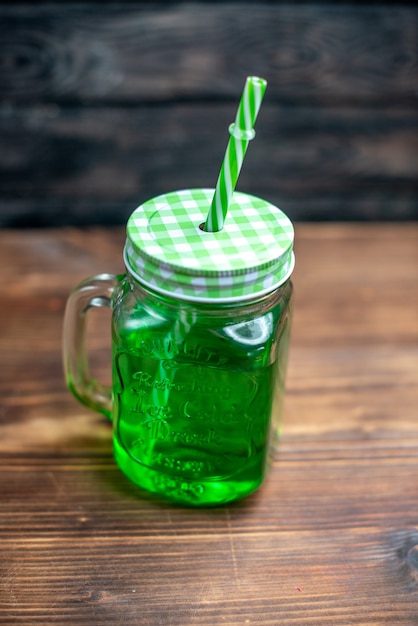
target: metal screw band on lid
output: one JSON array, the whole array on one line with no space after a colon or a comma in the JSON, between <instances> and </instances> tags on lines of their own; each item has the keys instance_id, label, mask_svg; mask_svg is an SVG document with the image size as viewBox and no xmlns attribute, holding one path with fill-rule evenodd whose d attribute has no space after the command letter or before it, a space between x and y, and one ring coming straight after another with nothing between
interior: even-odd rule
<instances>
[{"instance_id":1,"label":"metal screw band on lid","mask_svg":"<svg viewBox=\"0 0 418 626\"><path fill-rule=\"evenodd\" d=\"M272 290L288 278L293 268L293 226L285 214L273 205L257 197L238 192L234 193L223 228L216 232L205 232L200 227L206 216L214 193L214 189L192 189L168 193L149 200L135 210L128 221L125 260L128 269L141 281L155 289L188 300L225 300L247 299Z\"/></svg>"}]
</instances>

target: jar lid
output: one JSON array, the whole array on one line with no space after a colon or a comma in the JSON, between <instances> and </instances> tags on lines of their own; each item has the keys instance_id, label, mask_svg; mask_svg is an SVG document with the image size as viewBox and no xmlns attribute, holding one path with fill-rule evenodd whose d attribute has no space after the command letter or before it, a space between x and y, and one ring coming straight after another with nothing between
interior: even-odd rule
<instances>
[{"instance_id":1,"label":"jar lid","mask_svg":"<svg viewBox=\"0 0 418 626\"><path fill-rule=\"evenodd\" d=\"M293 243L294 233L292 224L287 216L279 209L266 201L254 196L238 192L234 192L223 228L217 232L205 232L202 228L211 204L214 189L188 189L164 194L149 200L137 208L129 218L127 226L127 237L124 256L127 269L142 283L157 291L186 300L213 301L231 301L248 299L270 292L288 279L294 267Z\"/></svg>"}]
</instances>

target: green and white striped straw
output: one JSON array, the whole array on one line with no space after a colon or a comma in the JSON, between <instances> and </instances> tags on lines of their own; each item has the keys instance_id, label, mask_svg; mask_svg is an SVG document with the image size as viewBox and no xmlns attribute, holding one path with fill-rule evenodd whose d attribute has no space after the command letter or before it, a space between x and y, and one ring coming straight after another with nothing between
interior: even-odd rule
<instances>
[{"instance_id":1,"label":"green and white striped straw","mask_svg":"<svg viewBox=\"0 0 418 626\"><path fill-rule=\"evenodd\" d=\"M222 229L227 212L239 175L249 142L255 135L254 126L268 82L262 78L250 76L246 80L234 123L229 126L230 137L221 168L211 206L205 223L204 230L210 232L216 232Z\"/></svg>"}]
</instances>

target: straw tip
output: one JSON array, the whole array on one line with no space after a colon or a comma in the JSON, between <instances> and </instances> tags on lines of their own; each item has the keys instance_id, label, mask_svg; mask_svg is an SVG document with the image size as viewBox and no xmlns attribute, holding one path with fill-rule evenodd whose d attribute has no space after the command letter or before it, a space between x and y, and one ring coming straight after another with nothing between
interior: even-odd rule
<instances>
[{"instance_id":1,"label":"straw tip","mask_svg":"<svg viewBox=\"0 0 418 626\"><path fill-rule=\"evenodd\" d=\"M262 87L266 88L267 84L267 80L261 77L255 76L248 76L246 80L247 83L250 83L255 86Z\"/></svg>"}]
</instances>

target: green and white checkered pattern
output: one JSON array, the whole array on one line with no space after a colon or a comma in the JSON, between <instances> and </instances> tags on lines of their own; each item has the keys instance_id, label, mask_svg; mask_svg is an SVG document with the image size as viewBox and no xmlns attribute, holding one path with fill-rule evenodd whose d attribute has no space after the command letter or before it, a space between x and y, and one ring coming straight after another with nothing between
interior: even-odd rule
<instances>
[{"instance_id":1,"label":"green and white checkered pattern","mask_svg":"<svg viewBox=\"0 0 418 626\"><path fill-rule=\"evenodd\" d=\"M136 209L128 221L125 254L126 268L142 282L161 292L191 300L225 300L245 299L271 291L288 278L293 268L293 227L287 216L276 207L259 198L238 192L234 193L223 228L217 232L206 232L199 226L204 222L213 197L214 189L192 189L173 192L153 198Z\"/></svg>"}]
</instances>

